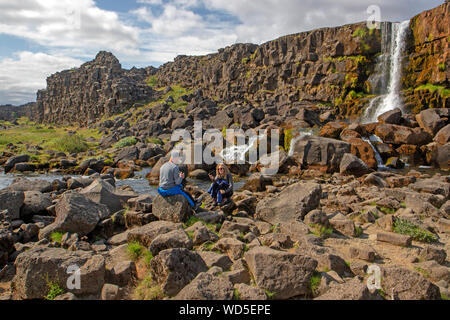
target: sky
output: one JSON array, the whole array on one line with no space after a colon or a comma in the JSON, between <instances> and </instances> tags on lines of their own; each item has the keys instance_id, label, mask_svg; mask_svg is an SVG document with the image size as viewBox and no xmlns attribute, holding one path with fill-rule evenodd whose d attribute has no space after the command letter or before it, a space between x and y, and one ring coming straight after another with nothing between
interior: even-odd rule
<instances>
[{"instance_id":1,"label":"sky","mask_svg":"<svg viewBox=\"0 0 450 320\"><path fill-rule=\"evenodd\" d=\"M20 105L35 100L37 90L46 88L46 78L56 72L76 67L94 58L98 51L107 50L117 56L124 68L153 66L157 67L174 59L178 55L202 55L216 52L221 48L238 43L263 43L284 35L367 20L375 11L367 12L370 6L378 6L380 21L404 21L423 11L441 5L445 0L247 0L38 0L0 0L0 104Z\"/></svg>"}]
</instances>

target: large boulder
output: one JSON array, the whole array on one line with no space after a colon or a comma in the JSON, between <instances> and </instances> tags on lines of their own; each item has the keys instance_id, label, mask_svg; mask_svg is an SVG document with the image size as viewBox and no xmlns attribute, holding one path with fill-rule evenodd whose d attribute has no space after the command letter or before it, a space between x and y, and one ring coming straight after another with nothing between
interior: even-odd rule
<instances>
[{"instance_id":1,"label":"large boulder","mask_svg":"<svg viewBox=\"0 0 450 320\"><path fill-rule=\"evenodd\" d=\"M402 113L401 109L397 108L396 109L386 112L379 116L378 117L378 122L382 124L393 124L398 125L401 123L402 117Z\"/></svg>"},{"instance_id":2,"label":"large boulder","mask_svg":"<svg viewBox=\"0 0 450 320\"><path fill-rule=\"evenodd\" d=\"M235 289L239 295L239 298L244 301L257 300L267 300L268 298L266 294L262 289L258 288L242 283L234 285Z\"/></svg>"},{"instance_id":3,"label":"large boulder","mask_svg":"<svg viewBox=\"0 0 450 320\"><path fill-rule=\"evenodd\" d=\"M51 182L49 181L38 179L40 180L34 180L23 178L15 178L11 184L8 188L9 190L26 192L24 191L37 191L43 193L47 193L53 191L53 186Z\"/></svg>"},{"instance_id":4,"label":"large boulder","mask_svg":"<svg viewBox=\"0 0 450 320\"><path fill-rule=\"evenodd\" d=\"M25 163L30 161L30 156L26 154L24 155L22 155L14 156L8 159L4 165L5 174L12 170L15 166L16 164L21 163Z\"/></svg>"},{"instance_id":5,"label":"large boulder","mask_svg":"<svg viewBox=\"0 0 450 320\"><path fill-rule=\"evenodd\" d=\"M319 206L322 195L322 189L320 185L315 183L309 182L305 183L301 182L288 187L275 197L266 197L258 203L256 210L256 217L261 220L265 221L274 225L275 224L283 222L289 222L301 219L308 213Z\"/></svg>"},{"instance_id":6,"label":"large boulder","mask_svg":"<svg viewBox=\"0 0 450 320\"><path fill-rule=\"evenodd\" d=\"M4 229L0 229L0 270L8 261L9 255L15 251L14 244L14 238L12 233L11 232Z\"/></svg>"},{"instance_id":7,"label":"large boulder","mask_svg":"<svg viewBox=\"0 0 450 320\"><path fill-rule=\"evenodd\" d=\"M274 293L273 299L288 299L295 296L304 295L309 292L309 285L310 279L317 265L317 261L309 257L298 254L279 251L264 247L256 247L245 253L245 260L248 264L249 270L255 281L257 286L263 289Z\"/></svg>"},{"instance_id":8,"label":"large boulder","mask_svg":"<svg viewBox=\"0 0 450 320\"><path fill-rule=\"evenodd\" d=\"M152 209L153 197L149 195L145 194L138 197L129 199L127 202L128 205L131 210L138 211L145 213L151 213Z\"/></svg>"},{"instance_id":9,"label":"large boulder","mask_svg":"<svg viewBox=\"0 0 450 320\"><path fill-rule=\"evenodd\" d=\"M434 164L435 162L436 166L442 169L446 170L450 169L450 142L442 146L439 146L436 151L434 159Z\"/></svg>"},{"instance_id":10,"label":"large boulder","mask_svg":"<svg viewBox=\"0 0 450 320\"><path fill-rule=\"evenodd\" d=\"M420 180L413 184L408 187L418 192L423 192L432 194L437 195L442 195L447 199L449 198L450 194L450 183L445 182L443 181L439 178L432 178L428 179Z\"/></svg>"},{"instance_id":11,"label":"large boulder","mask_svg":"<svg viewBox=\"0 0 450 320\"><path fill-rule=\"evenodd\" d=\"M260 157L254 167L262 174L266 176L272 176L278 173L289 173L289 166L295 165L295 161L290 157L288 155L284 150L277 150L277 151L267 154L260 156Z\"/></svg>"},{"instance_id":12,"label":"large boulder","mask_svg":"<svg viewBox=\"0 0 450 320\"><path fill-rule=\"evenodd\" d=\"M136 196L135 192L127 192L121 191L120 193L116 191L112 185L101 179L96 179L93 183L79 192L94 202L100 204L107 206L111 214L113 214L123 209L128 200Z\"/></svg>"},{"instance_id":13,"label":"large boulder","mask_svg":"<svg viewBox=\"0 0 450 320\"><path fill-rule=\"evenodd\" d=\"M222 268L222 270L226 271L230 269L232 267L233 263L231 259L226 255L210 251L198 251L198 252L208 267L209 268L216 267L214 266Z\"/></svg>"},{"instance_id":14,"label":"large boulder","mask_svg":"<svg viewBox=\"0 0 450 320\"><path fill-rule=\"evenodd\" d=\"M421 128L422 128L433 136L442 128L445 126L447 119L445 119L441 118L439 113L437 110L433 109L427 109L416 115L416 119Z\"/></svg>"},{"instance_id":15,"label":"large boulder","mask_svg":"<svg viewBox=\"0 0 450 320\"><path fill-rule=\"evenodd\" d=\"M370 292L367 286L367 284L361 281L356 277L349 281L341 284L340 283L332 282L330 286L331 288L324 294L314 300L383 300L378 291Z\"/></svg>"},{"instance_id":16,"label":"large boulder","mask_svg":"<svg viewBox=\"0 0 450 320\"><path fill-rule=\"evenodd\" d=\"M209 122L213 128L215 128L221 130L225 127L226 128L228 128L233 122L233 118L230 117L226 111L222 110L222 111L217 112L217 114L209 120Z\"/></svg>"},{"instance_id":17,"label":"large boulder","mask_svg":"<svg viewBox=\"0 0 450 320\"><path fill-rule=\"evenodd\" d=\"M104 283L105 271L105 259L101 256L82 251L73 252L58 248L36 247L24 252L18 256L15 262L16 270L16 274L13 280L13 295L18 299L43 299L48 293L50 289L49 285L54 282L65 291L69 291L77 296L90 295L94 295L99 294ZM67 284L71 282L69 278L74 270L69 270L73 267L80 267L80 289L68 289Z\"/></svg>"},{"instance_id":18,"label":"large boulder","mask_svg":"<svg viewBox=\"0 0 450 320\"><path fill-rule=\"evenodd\" d=\"M41 230L39 236L40 239L47 238L53 232L63 232L76 233L80 236L85 236L95 229L99 221L107 218L110 214L108 208L103 205L95 203L83 195L75 193L66 193L58 202L55 209L56 213L56 217L55 222Z\"/></svg>"},{"instance_id":19,"label":"large boulder","mask_svg":"<svg viewBox=\"0 0 450 320\"><path fill-rule=\"evenodd\" d=\"M3 189L5 190L0 190L0 211L8 210L7 216L9 220L16 220L20 218L20 210L24 202L25 197L23 191L11 191L7 189Z\"/></svg>"},{"instance_id":20,"label":"large boulder","mask_svg":"<svg viewBox=\"0 0 450 320\"><path fill-rule=\"evenodd\" d=\"M393 294L395 299L402 300L438 300L441 298L439 288L424 277L420 273L412 271L396 266L391 266L382 268L382 284L384 292L392 296Z\"/></svg>"},{"instance_id":21,"label":"large boulder","mask_svg":"<svg viewBox=\"0 0 450 320\"><path fill-rule=\"evenodd\" d=\"M175 296L201 272L205 272L209 269L199 254L183 248L177 248L175 249L170 249L160 252L159 255L151 260L150 267L153 281L157 284L161 286L162 291L169 296Z\"/></svg>"},{"instance_id":22,"label":"large boulder","mask_svg":"<svg viewBox=\"0 0 450 320\"><path fill-rule=\"evenodd\" d=\"M329 220L330 223L333 227L335 229L341 233L345 235L350 237L354 237L356 234L355 226L353 221L351 220L346 216L341 213L337 213L333 218Z\"/></svg>"},{"instance_id":23,"label":"large boulder","mask_svg":"<svg viewBox=\"0 0 450 320\"><path fill-rule=\"evenodd\" d=\"M343 130L348 126L347 124L341 121L333 121L335 122L330 122L328 123L324 126L323 127L320 132L320 136L329 138L338 139L340 135Z\"/></svg>"},{"instance_id":24,"label":"large boulder","mask_svg":"<svg viewBox=\"0 0 450 320\"><path fill-rule=\"evenodd\" d=\"M154 157L159 155L163 155L165 153L163 149L158 145L154 144L150 144L145 147L139 150L139 159L145 161L146 161Z\"/></svg>"},{"instance_id":25,"label":"large boulder","mask_svg":"<svg viewBox=\"0 0 450 320\"><path fill-rule=\"evenodd\" d=\"M126 147L122 149L121 149L119 153L115 159L116 163L117 162L124 160L126 161L129 160L137 160L139 157L139 149L135 146L129 146L131 147Z\"/></svg>"},{"instance_id":26,"label":"large boulder","mask_svg":"<svg viewBox=\"0 0 450 320\"><path fill-rule=\"evenodd\" d=\"M387 143L399 145L403 145L403 144L420 146L425 145L432 141L432 135L421 128L411 128L403 126L387 124L379 124L375 130L375 134L382 139L384 143Z\"/></svg>"},{"instance_id":27,"label":"large boulder","mask_svg":"<svg viewBox=\"0 0 450 320\"><path fill-rule=\"evenodd\" d=\"M157 236L152 242L149 249L153 256L156 256L160 252L167 249L178 248L185 248L191 250L193 247L193 242L189 237L184 230L177 229L168 233Z\"/></svg>"},{"instance_id":28,"label":"large boulder","mask_svg":"<svg viewBox=\"0 0 450 320\"><path fill-rule=\"evenodd\" d=\"M352 154L348 153L344 154L344 155L340 164L340 174L343 175L353 175L357 177L360 177L371 172L371 171L365 163L359 158Z\"/></svg>"},{"instance_id":29,"label":"large boulder","mask_svg":"<svg viewBox=\"0 0 450 320\"><path fill-rule=\"evenodd\" d=\"M155 221L144 226L137 228L133 229L127 233L127 241L130 242L137 241L142 245L148 248L150 247L154 239L161 235L167 234L171 232L176 230L183 231L182 225L166 221Z\"/></svg>"},{"instance_id":30,"label":"large boulder","mask_svg":"<svg viewBox=\"0 0 450 320\"><path fill-rule=\"evenodd\" d=\"M200 245L204 243L209 241L214 243L215 242L219 240L218 236L208 228L202 223L201 222L197 222L192 226L187 229L186 228L186 232L192 232L192 240L194 245Z\"/></svg>"},{"instance_id":31,"label":"large boulder","mask_svg":"<svg viewBox=\"0 0 450 320\"><path fill-rule=\"evenodd\" d=\"M175 300L233 300L234 291L233 284L229 281L221 277L217 277L208 273L203 272L199 274L194 280L181 290L175 298Z\"/></svg>"},{"instance_id":32,"label":"large boulder","mask_svg":"<svg viewBox=\"0 0 450 320\"><path fill-rule=\"evenodd\" d=\"M337 172L339 169L339 165L344 154L351 152L351 146L349 143L338 140L320 137L310 136L305 136L296 141L293 145L291 152L294 158L297 162L305 167L320 167L325 168L330 172Z\"/></svg>"},{"instance_id":33,"label":"large boulder","mask_svg":"<svg viewBox=\"0 0 450 320\"><path fill-rule=\"evenodd\" d=\"M439 144L440 145L444 145L450 142L450 124L440 130L436 135L433 140Z\"/></svg>"},{"instance_id":34,"label":"large boulder","mask_svg":"<svg viewBox=\"0 0 450 320\"><path fill-rule=\"evenodd\" d=\"M75 177L67 180L67 189L72 190L80 188L84 188L89 186L90 185L94 182L94 179L93 178L85 177Z\"/></svg>"},{"instance_id":35,"label":"large boulder","mask_svg":"<svg viewBox=\"0 0 450 320\"><path fill-rule=\"evenodd\" d=\"M192 212L191 208L187 200L184 196L180 195L165 197L159 195L154 199L153 204L152 213L160 220L170 221L175 223L184 222L188 219Z\"/></svg>"},{"instance_id":36,"label":"large boulder","mask_svg":"<svg viewBox=\"0 0 450 320\"><path fill-rule=\"evenodd\" d=\"M20 211L21 219L25 221L31 219L35 215L40 215L44 216L47 215L47 208L52 205L52 199L49 194L44 194L40 192L36 191L27 191L23 194L25 195L24 203Z\"/></svg>"},{"instance_id":37,"label":"large boulder","mask_svg":"<svg viewBox=\"0 0 450 320\"><path fill-rule=\"evenodd\" d=\"M252 192L261 192L266 190L266 186L274 184L273 183L272 178L268 176L265 176L259 173L253 173L248 179L245 184L242 188L242 190L248 190Z\"/></svg>"},{"instance_id":38,"label":"large boulder","mask_svg":"<svg viewBox=\"0 0 450 320\"><path fill-rule=\"evenodd\" d=\"M232 238L221 238L213 248L215 250L219 250L224 253L225 253L234 261L235 261L241 258L243 253L244 253L245 248L245 244L242 242L236 239Z\"/></svg>"}]
</instances>

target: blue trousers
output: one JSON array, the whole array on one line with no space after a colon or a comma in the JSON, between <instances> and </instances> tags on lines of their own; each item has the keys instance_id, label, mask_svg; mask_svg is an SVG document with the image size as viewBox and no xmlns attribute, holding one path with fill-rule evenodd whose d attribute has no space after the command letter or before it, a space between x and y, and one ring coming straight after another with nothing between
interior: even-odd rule
<instances>
[{"instance_id":1,"label":"blue trousers","mask_svg":"<svg viewBox=\"0 0 450 320\"><path fill-rule=\"evenodd\" d=\"M224 190L228 189L229 185L227 181L223 179L220 179L213 182L208 192L214 200L215 198L218 203L222 203L224 197L230 198L233 194L233 191L223 194L220 193L220 190Z\"/></svg>"},{"instance_id":2,"label":"blue trousers","mask_svg":"<svg viewBox=\"0 0 450 320\"><path fill-rule=\"evenodd\" d=\"M165 197L177 195L183 195L188 201L191 207L195 207L195 203L192 200L183 190L180 184L168 190L162 189L164 188L159 187L157 191L161 196Z\"/></svg>"}]
</instances>

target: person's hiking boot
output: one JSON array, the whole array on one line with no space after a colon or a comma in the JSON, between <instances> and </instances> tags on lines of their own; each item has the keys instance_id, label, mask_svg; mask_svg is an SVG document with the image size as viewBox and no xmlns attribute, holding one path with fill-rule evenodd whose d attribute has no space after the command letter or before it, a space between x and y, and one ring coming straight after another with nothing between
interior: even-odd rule
<instances>
[{"instance_id":1,"label":"person's hiking boot","mask_svg":"<svg viewBox=\"0 0 450 320\"><path fill-rule=\"evenodd\" d=\"M197 200L195 202L194 208L193 208L195 212L198 212L201 207L202 203L201 201Z\"/></svg>"}]
</instances>

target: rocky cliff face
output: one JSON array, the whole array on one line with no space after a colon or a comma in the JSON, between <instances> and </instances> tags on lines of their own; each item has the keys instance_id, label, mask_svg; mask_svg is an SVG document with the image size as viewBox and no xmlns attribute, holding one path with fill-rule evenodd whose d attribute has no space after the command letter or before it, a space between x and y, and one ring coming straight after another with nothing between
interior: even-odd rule
<instances>
[{"instance_id":1,"label":"rocky cliff face","mask_svg":"<svg viewBox=\"0 0 450 320\"><path fill-rule=\"evenodd\" d=\"M6 105L0 106L0 120L12 122L21 117L27 117L31 118L33 113L32 110L36 107L36 103L32 102L34 103L29 103L24 105L18 106Z\"/></svg>"},{"instance_id":2,"label":"rocky cliff face","mask_svg":"<svg viewBox=\"0 0 450 320\"><path fill-rule=\"evenodd\" d=\"M156 74L159 87L176 84L191 88L202 88L204 95L215 100L220 100L226 103L246 101L254 105L267 104L302 104L319 103L333 105L342 103L349 95L353 98L357 94L364 96L370 92L370 86L367 80L373 69L375 55L380 52L381 34L379 30L369 31L364 22L335 28L327 28L286 36L259 46L250 44L237 44L218 51L219 53L201 57L192 57L182 56L158 69Z\"/></svg>"},{"instance_id":3,"label":"rocky cliff face","mask_svg":"<svg viewBox=\"0 0 450 320\"><path fill-rule=\"evenodd\" d=\"M449 45L450 41L450 3L446 2L440 6L431 10L423 12L418 15L411 20L411 25L412 35L410 41L409 57L404 79L405 95L405 103L411 107L416 112L428 108L448 108L450 105L450 94L448 93L450 74L450 49ZM443 91L446 87L448 92Z\"/></svg>"},{"instance_id":4,"label":"rocky cliff face","mask_svg":"<svg viewBox=\"0 0 450 320\"><path fill-rule=\"evenodd\" d=\"M110 53L100 52L94 60L76 69L58 73L48 78L47 90L38 91L35 121L52 123L77 123L84 125L98 121L103 117L124 112L136 103L157 100L158 96L146 82L155 87L179 86L189 89L201 89L203 96L223 106L234 103L248 105L255 107L284 109L310 107L328 107L344 118L360 115L378 92L373 80L379 68L377 64L383 49L383 30L391 30L391 23L385 22L380 30L369 30L364 22L333 28L325 28L282 37L259 46L252 44L238 44L222 49L217 53L204 56L181 56L157 69L151 68L143 69L123 70L118 60ZM447 2L436 8L422 13L412 19L403 66L402 96L407 109L417 113L428 108L449 107L449 12L450 4Z\"/></svg>"},{"instance_id":5,"label":"rocky cliff face","mask_svg":"<svg viewBox=\"0 0 450 320\"><path fill-rule=\"evenodd\" d=\"M47 78L47 89L37 92L37 110L34 120L39 122L86 125L99 120L104 116L109 116L123 112L136 103L150 101L153 95L153 90L145 84L145 80L153 73L153 68L124 70L115 56L107 52L100 52L93 61L85 63L80 68L57 73Z\"/></svg>"}]
</instances>

